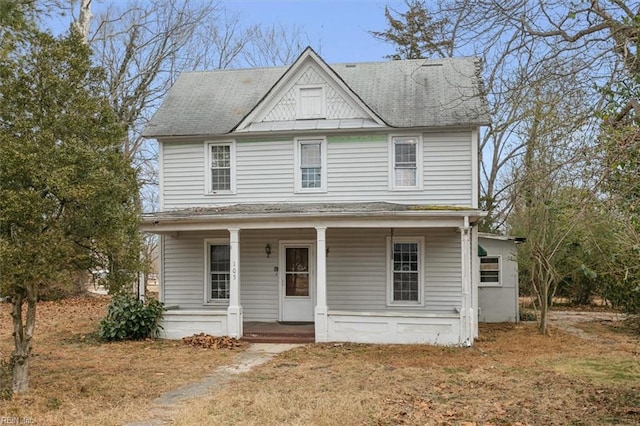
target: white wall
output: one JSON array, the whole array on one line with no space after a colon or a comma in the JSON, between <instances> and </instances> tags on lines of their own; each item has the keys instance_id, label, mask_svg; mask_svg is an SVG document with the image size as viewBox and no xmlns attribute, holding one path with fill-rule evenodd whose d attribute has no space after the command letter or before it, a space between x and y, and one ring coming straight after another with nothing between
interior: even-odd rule
<instances>
[{"instance_id":1,"label":"white wall","mask_svg":"<svg viewBox=\"0 0 640 426\"><path fill-rule=\"evenodd\" d=\"M328 136L327 141L327 193L294 193L294 139L283 137L268 140L238 139L236 146L236 194L205 195L205 141L162 142L162 211L197 206L202 207L240 203L325 202L352 202L383 201L439 205L472 206L471 131L442 133L423 133L423 191L389 191L389 143L387 134L372 134L364 136Z\"/></svg>"},{"instance_id":2,"label":"white wall","mask_svg":"<svg viewBox=\"0 0 640 426\"><path fill-rule=\"evenodd\" d=\"M461 306L461 280L460 235L456 229L396 230L395 235L425 236L425 307L390 307L386 305L387 278L386 240L391 231L387 229L328 229L327 234L327 245L329 252L327 259L327 291L329 310L357 311L409 311L454 314ZM240 232L240 277L241 301L246 321L277 321L279 308L278 275L273 269L279 266L279 240L306 240L315 241L316 233L311 229L270 231L245 230ZM209 306L204 304L205 267L204 238L228 238L227 232L211 233L179 233L177 238L164 236L164 264L163 285L164 301L166 305L177 305L181 309L204 310L221 310L220 306ZM264 248L268 242L273 252L268 259Z\"/></svg>"},{"instance_id":3,"label":"white wall","mask_svg":"<svg viewBox=\"0 0 640 426\"><path fill-rule=\"evenodd\" d=\"M480 284L478 290L479 322L519 322L518 314L519 310L518 301L518 273L516 255L516 245L514 241L510 240L506 241L497 239L493 239L480 236L479 243L487 252L488 256L501 256L501 283L497 285Z\"/></svg>"}]
</instances>

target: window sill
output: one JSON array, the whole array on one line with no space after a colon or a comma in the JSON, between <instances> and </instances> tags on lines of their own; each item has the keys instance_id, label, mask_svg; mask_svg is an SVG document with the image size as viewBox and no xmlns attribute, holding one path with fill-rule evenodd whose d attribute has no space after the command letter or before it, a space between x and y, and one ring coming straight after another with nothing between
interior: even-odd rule
<instances>
[{"instance_id":1,"label":"window sill","mask_svg":"<svg viewBox=\"0 0 640 426\"><path fill-rule=\"evenodd\" d=\"M424 303L420 302L408 302L404 301L406 302L388 302L386 306L389 307L424 307Z\"/></svg>"},{"instance_id":2,"label":"window sill","mask_svg":"<svg viewBox=\"0 0 640 426\"><path fill-rule=\"evenodd\" d=\"M327 193L327 190L323 188L316 188L312 189L298 189L293 192L296 194L306 194L310 193L312 194Z\"/></svg>"},{"instance_id":3,"label":"window sill","mask_svg":"<svg viewBox=\"0 0 640 426\"><path fill-rule=\"evenodd\" d=\"M389 189L389 191L394 192L416 192L423 191L423 188L417 187L393 187Z\"/></svg>"},{"instance_id":4,"label":"window sill","mask_svg":"<svg viewBox=\"0 0 640 426\"><path fill-rule=\"evenodd\" d=\"M228 307L229 305L229 300L227 299L223 300L210 301L203 303L204 306L223 307Z\"/></svg>"},{"instance_id":5,"label":"window sill","mask_svg":"<svg viewBox=\"0 0 640 426\"><path fill-rule=\"evenodd\" d=\"M205 192L204 196L221 196L236 195L236 192L232 191L218 191L216 192Z\"/></svg>"}]
</instances>

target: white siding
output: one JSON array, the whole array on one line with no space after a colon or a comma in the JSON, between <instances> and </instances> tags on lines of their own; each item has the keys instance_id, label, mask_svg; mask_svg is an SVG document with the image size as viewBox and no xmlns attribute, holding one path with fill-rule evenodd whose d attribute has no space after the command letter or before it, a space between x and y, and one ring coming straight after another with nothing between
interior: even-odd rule
<instances>
[{"instance_id":1,"label":"white siding","mask_svg":"<svg viewBox=\"0 0 640 426\"><path fill-rule=\"evenodd\" d=\"M408 307L404 306L387 306L387 279L386 238L391 234L389 229L328 229L327 234L327 297L329 310L364 312L401 311L453 314L461 305L461 280L460 235L455 229L441 229L397 230L395 236L423 236L425 240L425 306ZM292 230L256 231L245 230L240 232L240 285L244 319L248 321L274 321L278 319L279 305L279 287L278 272L274 269L279 266L279 240L296 240L315 241L316 233L313 229ZM204 238L228 238L227 233L194 233L180 233L179 238L165 237L164 270L164 296L166 305L178 305L179 309L220 310L224 307L204 305ZM268 258L265 252L266 243L271 246L272 253Z\"/></svg>"},{"instance_id":2,"label":"white siding","mask_svg":"<svg viewBox=\"0 0 640 426\"><path fill-rule=\"evenodd\" d=\"M205 191L205 149L202 141L195 142L163 143L160 146L163 152L161 157L163 161L161 174L162 182L161 187L163 191L162 197L163 203L162 209L191 205L196 200L202 199Z\"/></svg>"},{"instance_id":3,"label":"white siding","mask_svg":"<svg viewBox=\"0 0 640 426\"><path fill-rule=\"evenodd\" d=\"M315 240L315 230L255 231L240 231L240 302L243 307L243 313L245 321L274 321L278 319L279 298L278 285L278 276L275 270L279 265L278 240ZM167 306L177 305L179 309L221 310L226 307L204 304L204 271L205 265L204 238L228 238L228 233L194 233L181 233L177 238L165 237L164 270L164 301ZM265 247L268 242L273 250L269 258L265 255Z\"/></svg>"},{"instance_id":4,"label":"white siding","mask_svg":"<svg viewBox=\"0 0 640 426\"><path fill-rule=\"evenodd\" d=\"M329 136L327 152L327 193L294 193L294 139L248 140L238 139L236 145L236 194L205 195L205 156L204 142L166 142L162 144L163 210L199 206L223 205L241 203L322 202L355 202L382 201L439 205L472 206L471 151L471 131L452 133L425 133L423 149L423 191L394 191L389 189L389 142L386 134L362 136Z\"/></svg>"},{"instance_id":5,"label":"white siding","mask_svg":"<svg viewBox=\"0 0 640 426\"><path fill-rule=\"evenodd\" d=\"M430 203L443 205L472 206L472 191L473 185L471 171L471 132L460 132L458 133L428 133L424 135L424 164L423 168L424 184L424 192Z\"/></svg>"},{"instance_id":6,"label":"white siding","mask_svg":"<svg viewBox=\"0 0 640 426\"><path fill-rule=\"evenodd\" d=\"M315 230L255 231L240 231L241 261L241 298L240 302L243 307L243 313L245 321L274 321L278 319L279 307L279 276L275 269L279 267L279 240L315 240L316 236ZM267 242L271 247L271 255L267 258L265 248Z\"/></svg>"},{"instance_id":7,"label":"white siding","mask_svg":"<svg viewBox=\"0 0 640 426\"><path fill-rule=\"evenodd\" d=\"M327 259L327 292L328 306L330 310L376 311L386 309L386 240L389 230L351 230L327 229L327 245L329 252Z\"/></svg>"},{"instance_id":8,"label":"white siding","mask_svg":"<svg viewBox=\"0 0 640 426\"><path fill-rule=\"evenodd\" d=\"M515 242L510 240L506 241L502 240L483 237L479 237L479 243L487 252L489 256L500 256L500 281L499 285L480 284L478 290L479 322L518 322L519 318L518 293L518 272L516 254L517 251Z\"/></svg>"},{"instance_id":9,"label":"white siding","mask_svg":"<svg viewBox=\"0 0 640 426\"><path fill-rule=\"evenodd\" d=\"M164 274L163 278L164 302L167 306L177 305L181 308L190 309L203 309L204 293L204 238L228 238L228 233L192 234L182 234L177 238L164 236Z\"/></svg>"},{"instance_id":10,"label":"white siding","mask_svg":"<svg viewBox=\"0 0 640 426\"><path fill-rule=\"evenodd\" d=\"M461 308L462 291L461 282L462 278L461 265L461 248L460 233L456 230L435 230L428 233L426 240L426 284L425 301L428 311L452 312L452 308Z\"/></svg>"}]
</instances>

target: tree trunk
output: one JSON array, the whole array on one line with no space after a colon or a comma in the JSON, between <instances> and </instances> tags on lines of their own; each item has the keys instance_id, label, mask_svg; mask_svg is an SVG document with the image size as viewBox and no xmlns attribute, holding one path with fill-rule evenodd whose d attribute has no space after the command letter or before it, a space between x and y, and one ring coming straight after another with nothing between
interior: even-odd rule
<instances>
[{"instance_id":1,"label":"tree trunk","mask_svg":"<svg viewBox=\"0 0 640 426\"><path fill-rule=\"evenodd\" d=\"M22 294L16 295L12 298L13 310L12 315L13 319L14 351L12 355L13 373L13 393L27 392L29 388L28 373L29 359L31 351L31 342L35 326L36 312L36 305L37 301L35 285L27 285L26 292L27 311L26 314L26 323L23 322L23 305L26 297Z\"/></svg>"},{"instance_id":2,"label":"tree trunk","mask_svg":"<svg viewBox=\"0 0 640 426\"><path fill-rule=\"evenodd\" d=\"M80 0L80 10L78 18L74 23L75 28L82 36L85 43L89 42L88 41L90 28L92 16L91 7L92 0Z\"/></svg>"},{"instance_id":3,"label":"tree trunk","mask_svg":"<svg viewBox=\"0 0 640 426\"><path fill-rule=\"evenodd\" d=\"M546 335L548 334L548 329L547 327L548 323L549 301L549 284L547 279L543 284L541 301L540 318L539 330L541 334Z\"/></svg>"}]
</instances>

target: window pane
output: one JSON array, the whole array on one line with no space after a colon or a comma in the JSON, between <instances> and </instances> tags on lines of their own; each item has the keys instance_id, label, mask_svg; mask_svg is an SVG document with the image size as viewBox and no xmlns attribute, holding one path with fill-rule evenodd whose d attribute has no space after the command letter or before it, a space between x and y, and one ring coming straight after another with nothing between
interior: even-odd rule
<instances>
[{"instance_id":1,"label":"window pane","mask_svg":"<svg viewBox=\"0 0 640 426\"><path fill-rule=\"evenodd\" d=\"M231 170L227 168L228 169L212 169L212 190L214 191L231 190Z\"/></svg>"},{"instance_id":2,"label":"window pane","mask_svg":"<svg viewBox=\"0 0 640 426\"><path fill-rule=\"evenodd\" d=\"M229 299L229 285L230 275L229 273L221 274L217 274L211 273L211 299Z\"/></svg>"},{"instance_id":3,"label":"window pane","mask_svg":"<svg viewBox=\"0 0 640 426\"><path fill-rule=\"evenodd\" d=\"M321 166L321 143L304 143L300 145L301 149L301 166Z\"/></svg>"},{"instance_id":4,"label":"window pane","mask_svg":"<svg viewBox=\"0 0 640 426\"><path fill-rule=\"evenodd\" d=\"M394 141L394 185L398 187L415 187L417 184L417 161L417 146L415 140L411 139L402 139Z\"/></svg>"},{"instance_id":5,"label":"window pane","mask_svg":"<svg viewBox=\"0 0 640 426\"><path fill-rule=\"evenodd\" d=\"M299 146L300 157L299 161L300 173L300 188L322 188L322 155L322 141L310 141L308 142L301 142Z\"/></svg>"},{"instance_id":6,"label":"window pane","mask_svg":"<svg viewBox=\"0 0 640 426\"><path fill-rule=\"evenodd\" d=\"M499 272L497 271L481 271L481 282L489 282L498 283L499 281Z\"/></svg>"},{"instance_id":7,"label":"window pane","mask_svg":"<svg viewBox=\"0 0 640 426\"><path fill-rule=\"evenodd\" d=\"M416 161L416 146L415 142L395 142L395 159L396 165L405 164L411 164L415 165Z\"/></svg>"},{"instance_id":8,"label":"window pane","mask_svg":"<svg viewBox=\"0 0 640 426\"><path fill-rule=\"evenodd\" d=\"M418 272L394 272L394 301L418 301Z\"/></svg>"},{"instance_id":9,"label":"window pane","mask_svg":"<svg viewBox=\"0 0 640 426\"><path fill-rule=\"evenodd\" d=\"M225 244L220 245L210 245L210 273L211 277L210 281L211 289L211 299L229 299L230 265L230 252L229 245Z\"/></svg>"},{"instance_id":10,"label":"window pane","mask_svg":"<svg viewBox=\"0 0 640 426\"><path fill-rule=\"evenodd\" d=\"M411 187L416 186L416 171L415 167L413 168L395 168L395 186L401 187L402 186L409 186Z\"/></svg>"},{"instance_id":11,"label":"window pane","mask_svg":"<svg viewBox=\"0 0 640 426\"><path fill-rule=\"evenodd\" d=\"M321 188L321 168L317 167L311 168L306 168L304 166L301 170L301 180L302 188Z\"/></svg>"},{"instance_id":12,"label":"window pane","mask_svg":"<svg viewBox=\"0 0 640 426\"><path fill-rule=\"evenodd\" d=\"M286 296L309 296L309 273L300 274L292 273L286 274Z\"/></svg>"},{"instance_id":13,"label":"window pane","mask_svg":"<svg viewBox=\"0 0 640 426\"><path fill-rule=\"evenodd\" d=\"M300 247L287 247L286 250L286 264L285 266L286 272L309 272L308 255L308 248Z\"/></svg>"},{"instance_id":14,"label":"window pane","mask_svg":"<svg viewBox=\"0 0 640 426\"><path fill-rule=\"evenodd\" d=\"M211 147L212 151L211 159L212 163L212 168L226 167L230 167L230 146L226 145L215 145Z\"/></svg>"},{"instance_id":15,"label":"window pane","mask_svg":"<svg viewBox=\"0 0 640 426\"><path fill-rule=\"evenodd\" d=\"M419 266L418 243L393 243L393 301L418 301L419 279Z\"/></svg>"},{"instance_id":16,"label":"window pane","mask_svg":"<svg viewBox=\"0 0 640 426\"><path fill-rule=\"evenodd\" d=\"M480 260L480 283L500 283L500 257L482 257Z\"/></svg>"}]
</instances>

